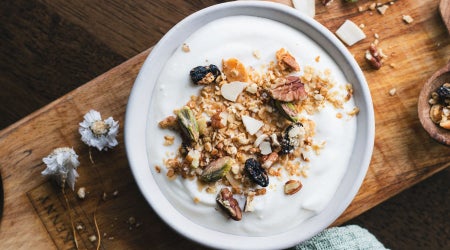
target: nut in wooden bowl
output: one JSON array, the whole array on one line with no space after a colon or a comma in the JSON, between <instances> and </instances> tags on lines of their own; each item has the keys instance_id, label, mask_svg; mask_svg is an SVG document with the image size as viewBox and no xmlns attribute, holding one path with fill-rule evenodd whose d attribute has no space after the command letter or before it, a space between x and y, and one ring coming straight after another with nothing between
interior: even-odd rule
<instances>
[{"instance_id":1,"label":"nut in wooden bowl","mask_svg":"<svg viewBox=\"0 0 450 250\"><path fill-rule=\"evenodd\" d=\"M448 108L450 105L440 98L436 96L438 89L443 87L445 83L450 83L450 60L446 66L435 72L427 81L424 85L420 93L418 101L418 116L423 127L433 139L445 145L450 146L450 129L446 129L446 122L439 119L442 114L444 108Z\"/></svg>"}]
</instances>

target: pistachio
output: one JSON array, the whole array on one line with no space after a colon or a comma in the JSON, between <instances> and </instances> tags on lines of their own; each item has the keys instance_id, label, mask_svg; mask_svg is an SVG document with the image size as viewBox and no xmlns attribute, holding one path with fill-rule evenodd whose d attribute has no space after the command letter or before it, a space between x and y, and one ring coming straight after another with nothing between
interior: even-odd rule
<instances>
[{"instance_id":1,"label":"pistachio","mask_svg":"<svg viewBox=\"0 0 450 250\"><path fill-rule=\"evenodd\" d=\"M200 180L204 182L214 182L220 180L231 168L234 163L234 159L228 156L224 156L210 163L203 171L200 177Z\"/></svg>"},{"instance_id":2,"label":"pistachio","mask_svg":"<svg viewBox=\"0 0 450 250\"><path fill-rule=\"evenodd\" d=\"M197 142L199 138L199 130L197 122L195 117L192 111L189 107L185 106L183 108L176 113L178 122L181 128L183 135L188 141L192 141Z\"/></svg>"},{"instance_id":3,"label":"pistachio","mask_svg":"<svg viewBox=\"0 0 450 250\"><path fill-rule=\"evenodd\" d=\"M227 188L222 188L218 195L217 196L216 201L221 208L234 220L239 221L242 219L242 212L236 199L234 199L231 191Z\"/></svg>"},{"instance_id":4,"label":"pistachio","mask_svg":"<svg viewBox=\"0 0 450 250\"><path fill-rule=\"evenodd\" d=\"M286 79L285 83L280 84L276 84L270 91L273 98L273 99L285 102L289 102L303 100L307 98L307 94L305 90L304 85L299 78L300 77L294 76L287 76Z\"/></svg>"},{"instance_id":5,"label":"pistachio","mask_svg":"<svg viewBox=\"0 0 450 250\"><path fill-rule=\"evenodd\" d=\"M297 122L298 120L298 112L294 104L290 102L283 102L276 100L274 102L277 109L284 117L293 122Z\"/></svg>"},{"instance_id":6,"label":"pistachio","mask_svg":"<svg viewBox=\"0 0 450 250\"><path fill-rule=\"evenodd\" d=\"M298 180L290 180L286 182L284 186L284 190L285 194L290 195L292 195L298 192L302 187L302 183Z\"/></svg>"}]
</instances>

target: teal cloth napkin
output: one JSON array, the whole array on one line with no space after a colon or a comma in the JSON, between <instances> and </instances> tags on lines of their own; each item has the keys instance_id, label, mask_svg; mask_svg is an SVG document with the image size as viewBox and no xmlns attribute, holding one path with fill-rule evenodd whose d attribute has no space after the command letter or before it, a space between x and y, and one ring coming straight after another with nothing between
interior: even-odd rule
<instances>
[{"instance_id":1,"label":"teal cloth napkin","mask_svg":"<svg viewBox=\"0 0 450 250\"><path fill-rule=\"evenodd\" d=\"M387 249L369 231L356 225L350 225L346 226L340 227L335 227L326 229L317 235L308 240L301 243L293 248L293 250L360 250L383 250Z\"/></svg>"}]
</instances>

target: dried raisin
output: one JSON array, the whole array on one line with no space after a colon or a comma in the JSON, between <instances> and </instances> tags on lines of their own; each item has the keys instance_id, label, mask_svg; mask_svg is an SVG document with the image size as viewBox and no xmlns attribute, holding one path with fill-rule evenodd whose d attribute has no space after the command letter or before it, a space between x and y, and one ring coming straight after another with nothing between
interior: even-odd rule
<instances>
[{"instance_id":1,"label":"dried raisin","mask_svg":"<svg viewBox=\"0 0 450 250\"><path fill-rule=\"evenodd\" d=\"M253 158L250 158L246 160L245 165L245 171L252 181L259 185L263 187L267 187L269 183L269 179L266 171L257 160Z\"/></svg>"}]
</instances>

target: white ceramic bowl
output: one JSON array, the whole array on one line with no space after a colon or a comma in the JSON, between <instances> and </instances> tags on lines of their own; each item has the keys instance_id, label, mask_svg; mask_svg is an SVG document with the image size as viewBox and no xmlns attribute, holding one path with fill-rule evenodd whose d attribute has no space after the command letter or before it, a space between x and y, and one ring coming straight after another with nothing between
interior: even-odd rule
<instances>
[{"instance_id":1,"label":"white ceramic bowl","mask_svg":"<svg viewBox=\"0 0 450 250\"><path fill-rule=\"evenodd\" d=\"M142 193L154 210L164 221L178 232L188 238L205 245L216 248L237 249L270 249L290 247L313 236L327 227L346 209L356 194L363 180L370 162L374 140L374 116L371 96L364 77L358 65L346 48L331 32L314 20L289 7L279 4L264 2L251 2L243 1L216 5L202 10L191 15L183 20L171 29L160 41L152 51L142 67L131 92L126 112L125 131L125 141L128 158L135 179ZM324 210L292 229L278 234L267 236L242 236L223 233L200 226L181 214L165 197L152 174L147 153L148 145L146 139L146 133L152 93L159 75L165 63L171 56L190 35L205 24L220 18L237 15L257 16L274 20L288 25L304 33L326 51L329 55L339 66L348 81L353 84L355 104L361 109L357 119L357 127L355 143L347 170L334 196Z\"/></svg>"}]
</instances>

